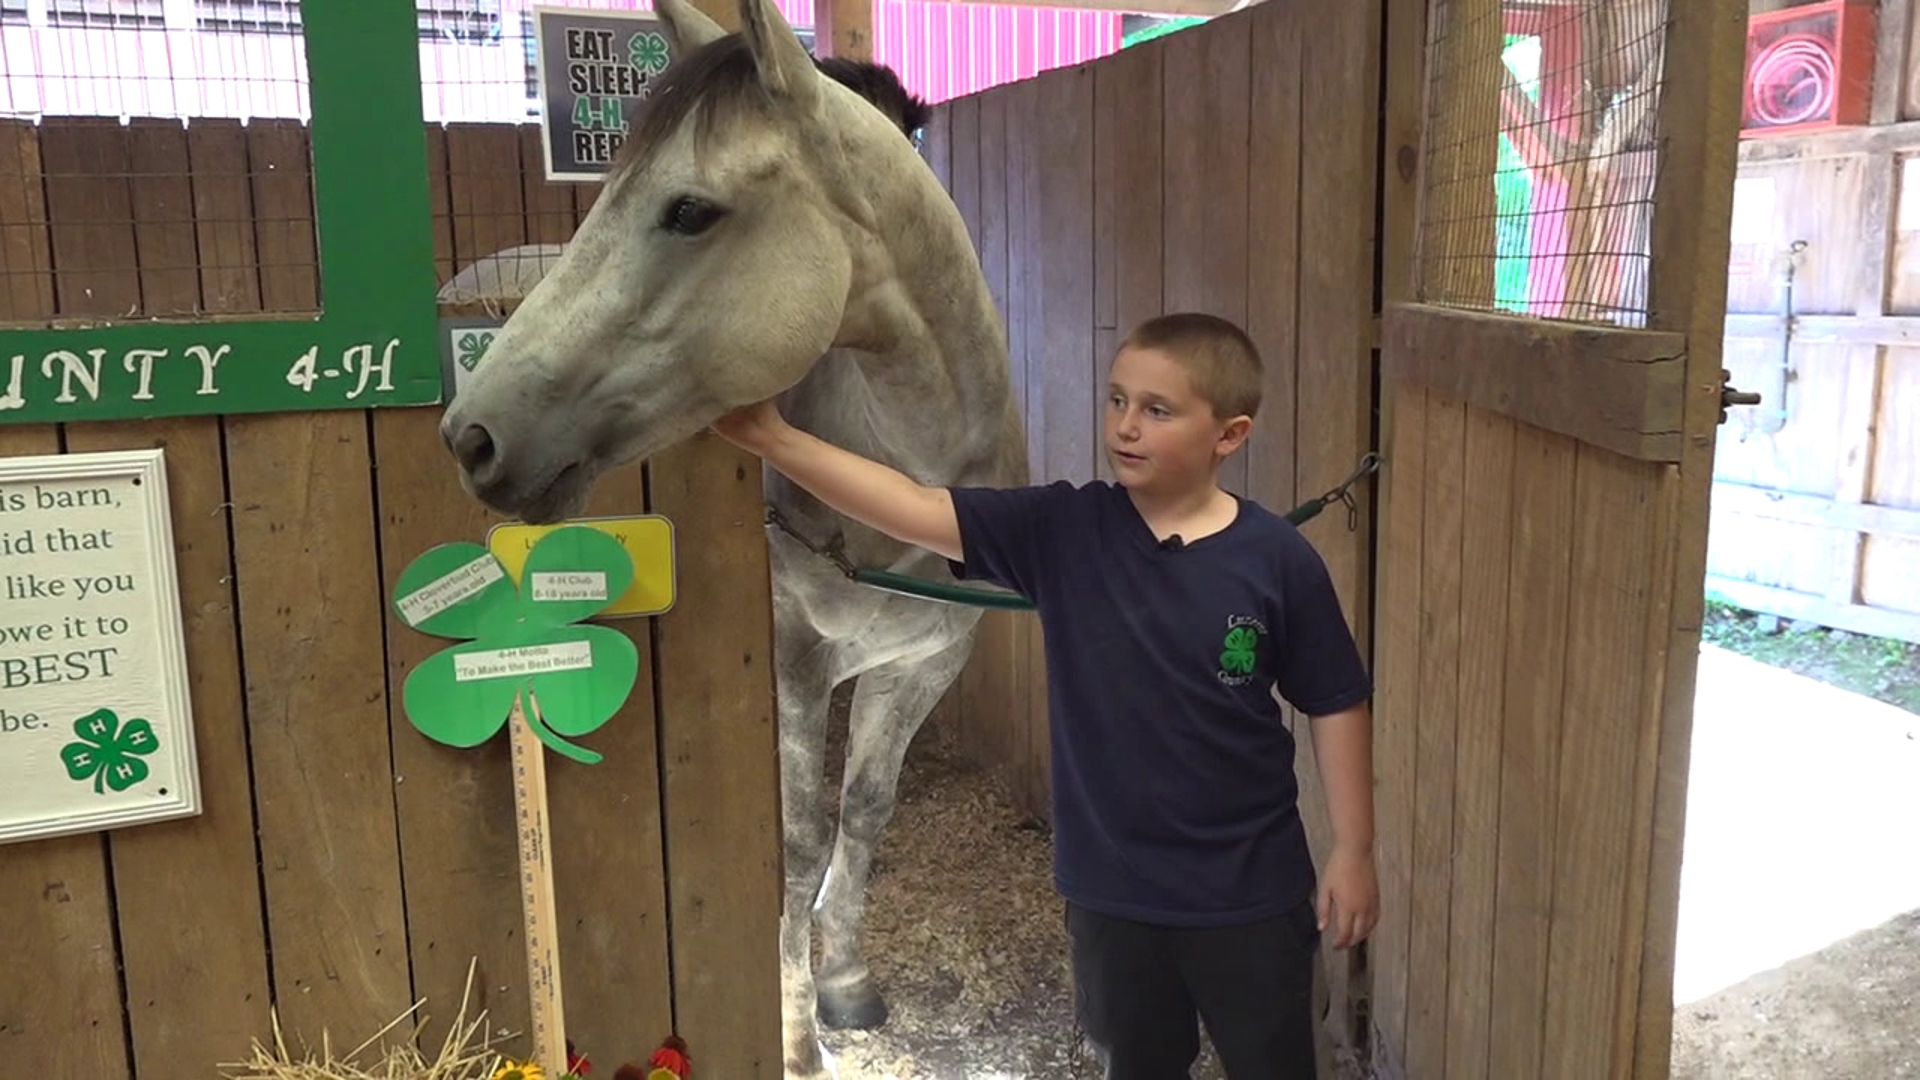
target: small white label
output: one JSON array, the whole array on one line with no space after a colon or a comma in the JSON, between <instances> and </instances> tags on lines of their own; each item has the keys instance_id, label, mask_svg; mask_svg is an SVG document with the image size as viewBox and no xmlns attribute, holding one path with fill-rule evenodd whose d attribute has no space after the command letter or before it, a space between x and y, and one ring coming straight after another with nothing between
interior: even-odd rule
<instances>
[{"instance_id":1,"label":"small white label","mask_svg":"<svg viewBox=\"0 0 1920 1080\"><path fill-rule=\"evenodd\" d=\"M592 667L591 642L583 640L552 644L465 653L454 656L455 679L460 682L522 676L530 674L584 669Z\"/></svg>"},{"instance_id":2,"label":"small white label","mask_svg":"<svg viewBox=\"0 0 1920 1080\"><path fill-rule=\"evenodd\" d=\"M503 571L495 558L489 554L475 559L461 567L433 581L398 601L397 607L410 626L418 626L421 622L478 593L503 576Z\"/></svg>"},{"instance_id":3,"label":"small white label","mask_svg":"<svg viewBox=\"0 0 1920 1080\"><path fill-rule=\"evenodd\" d=\"M571 571L567 572L537 572L530 575L532 599L536 601L600 601L608 599L606 574L599 571Z\"/></svg>"}]
</instances>

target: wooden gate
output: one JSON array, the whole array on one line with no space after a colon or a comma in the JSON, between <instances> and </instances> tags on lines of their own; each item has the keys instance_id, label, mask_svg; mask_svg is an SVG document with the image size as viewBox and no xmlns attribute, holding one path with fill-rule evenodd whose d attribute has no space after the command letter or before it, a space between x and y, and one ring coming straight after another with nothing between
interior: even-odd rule
<instances>
[{"instance_id":1,"label":"wooden gate","mask_svg":"<svg viewBox=\"0 0 1920 1080\"><path fill-rule=\"evenodd\" d=\"M1373 1059L1378 1076L1663 1077L1668 1073L1673 945L1715 426L1722 410L1721 329L1745 5L1733 0L1525 5L1508 0L1434 0L1424 20L1414 0L1390 11L1387 155L1401 167L1387 177L1382 362L1384 453L1377 605L1379 837L1384 913L1371 950ZM1536 87L1523 87L1514 67L1538 62Z\"/></svg>"}]
</instances>

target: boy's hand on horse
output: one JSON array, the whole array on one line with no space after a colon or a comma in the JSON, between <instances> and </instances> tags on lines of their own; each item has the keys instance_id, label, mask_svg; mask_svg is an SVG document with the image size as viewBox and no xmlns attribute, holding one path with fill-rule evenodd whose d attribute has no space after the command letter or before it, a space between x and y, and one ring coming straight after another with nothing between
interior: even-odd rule
<instances>
[{"instance_id":1,"label":"boy's hand on horse","mask_svg":"<svg viewBox=\"0 0 1920 1080\"><path fill-rule=\"evenodd\" d=\"M755 454L762 454L786 425L786 421L779 411L776 400L768 399L728 412L711 424L714 432L742 449Z\"/></svg>"}]
</instances>

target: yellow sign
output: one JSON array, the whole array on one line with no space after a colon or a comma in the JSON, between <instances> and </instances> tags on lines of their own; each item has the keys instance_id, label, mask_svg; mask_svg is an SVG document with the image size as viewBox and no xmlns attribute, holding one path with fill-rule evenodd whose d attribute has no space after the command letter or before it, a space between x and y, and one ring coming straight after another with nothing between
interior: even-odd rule
<instances>
[{"instance_id":1,"label":"yellow sign","mask_svg":"<svg viewBox=\"0 0 1920 1080\"><path fill-rule=\"evenodd\" d=\"M673 607L676 591L673 532L669 519L658 515L577 519L541 526L518 523L499 524L488 531L487 546L517 585L528 553L538 540L558 528L577 525L594 527L617 538L632 560L634 575L630 588L596 617L658 615Z\"/></svg>"}]
</instances>

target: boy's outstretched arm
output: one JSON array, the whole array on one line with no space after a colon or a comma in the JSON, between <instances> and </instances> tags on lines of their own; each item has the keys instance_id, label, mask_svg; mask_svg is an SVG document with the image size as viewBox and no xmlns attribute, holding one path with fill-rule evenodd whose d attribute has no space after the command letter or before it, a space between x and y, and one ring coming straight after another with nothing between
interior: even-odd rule
<instances>
[{"instance_id":1,"label":"boy's outstretched arm","mask_svg":"<svg viewBox=\"0 0 1920 1080\"><path fill-rule=\"evenodd\" d=\"M890 467L839 448L787 424L772 400L732 412L713 423L713 431L761 459L838 511L900 541L917 545L956 562L963 558L958 519L947 489L923 485Z\"/></svg>"},{"instance_id":2,"label":"boy's outstretched arm","mask_svg":"<svg viewBox=\"0 0 1920 1080\"><path fill-rule=\"evenodd\" d=\"M1335 947L1347 947L1367 938L1377 921L1380 907L1374 856L1374 821L1370 707L1363 703L1347 710L1313 718L1311 722L1313 746L1331 821L1334 841L1322 877L1319 900L1319 913L1323 930L1331 928Z\"/></svg>"}]
</instances>

